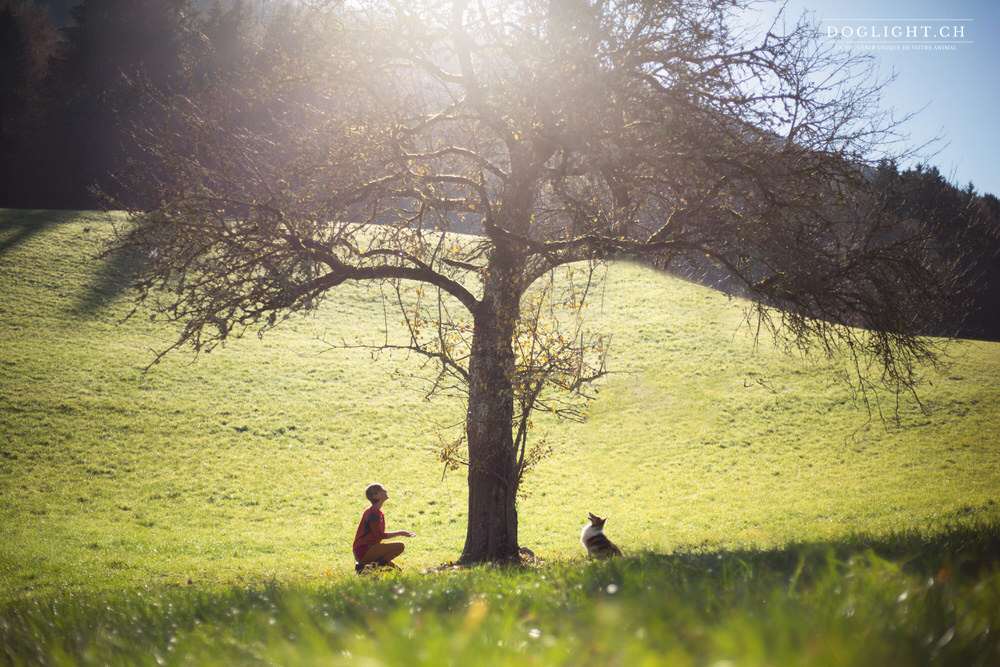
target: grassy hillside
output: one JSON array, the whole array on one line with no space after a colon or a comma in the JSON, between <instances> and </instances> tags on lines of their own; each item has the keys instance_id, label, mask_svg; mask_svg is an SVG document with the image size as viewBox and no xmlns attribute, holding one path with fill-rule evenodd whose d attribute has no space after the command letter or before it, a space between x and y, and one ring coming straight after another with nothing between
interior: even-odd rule
<instances>
[{"instance_id":1,"label":"grassy hillside","mask_svg":"<svg viewBox=\"0 0 1000 667\"><path fill-rule=\"evenodd\" d=\"M402 560L415 570L457 558L464 540L466 491L462 473L443 474L433 448L461 422L463 405L424 401L418 386L408 387L389 376L417 365L404 357L373 360L362 350L331 350L322 340L354 340L384 326L379 291L354 287L337 291L313 316L292 318L262 340L252 336L197 359L178 353L144 373L154 353L171 342L171 332L143 315L119 325L130 304L110 280L115 268L93 259L109 229L97 214L0 211L0 590L8 597L36 596L55 589L228 582L322 581L351 571L350 544L368 481L384 482L392 495L385 508L390 527L417 532ZM537 423L555 449L527 481L529 493L519 508L521 541L547 561L581 556L578 534L588 510L610 515L606 531L628 553L715 548L772 548L796 541L939 527L1000 514L1000 344L964 342L951 347L952 363L944 374L928 374L920 393L929 415L904 402L898 428L871 421L836 380L842 360L809 361L753 345L741 327L741 302L631 264L613 264L590 306L592 326L614 334L609 377L584 424Z\"/></svg>"}]
</instances>

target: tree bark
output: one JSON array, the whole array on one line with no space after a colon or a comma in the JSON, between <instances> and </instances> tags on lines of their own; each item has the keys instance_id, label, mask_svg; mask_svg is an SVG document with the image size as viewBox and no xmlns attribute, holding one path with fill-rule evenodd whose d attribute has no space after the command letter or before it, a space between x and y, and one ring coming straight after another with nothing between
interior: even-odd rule
<instances>
[{"instance_id":1,"label":"tree bark","mask_svg":"<svg viewBox=\"0 0 1000 667\"><path fill-rule=\"evenodd\" d=\"M469 486L469 510L466 542L461 559L463 563L510 560L517 557L518 544L516 502L517 486L517 466L512 431L514 396L512 380L514 373L513 337L520 306L520 284L524 261L499 248L494 253L484 287L483 298L474 315L474 334L469 366L470 384L466 427L469 456L468 480Z\"/></svg>"}]
</instances>

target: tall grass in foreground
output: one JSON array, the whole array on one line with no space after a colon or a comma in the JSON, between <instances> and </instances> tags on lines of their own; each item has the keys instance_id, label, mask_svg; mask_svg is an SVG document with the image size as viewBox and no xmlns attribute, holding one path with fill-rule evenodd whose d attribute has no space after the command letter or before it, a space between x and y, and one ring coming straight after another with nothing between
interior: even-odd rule
<instances>
[{"instance_id":1,"label":"tall grass in foreground","mask_svg":"<svg viewBox=\"0 0 1000 667\"><path fill-rule=\"evenodd\" d=\"M0 657L12 664L138 664L605 665L994 665L1000 663L1000 523L947 530L930 539L913 532L872 540L857 537L834 543L798 544L771 550L694 551L663 555L649 553L598 563L568 561L521 570L482 568L341 579L324 584L159 588L19 600L0 608Z\"/></svg>"}]
</instances>

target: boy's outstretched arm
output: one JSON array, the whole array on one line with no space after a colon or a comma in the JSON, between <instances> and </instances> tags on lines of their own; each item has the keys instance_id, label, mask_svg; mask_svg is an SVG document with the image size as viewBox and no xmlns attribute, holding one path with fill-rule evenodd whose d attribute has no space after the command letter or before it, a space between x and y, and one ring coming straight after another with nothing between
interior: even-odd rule
<instances>
[{"instance_id":1,"label":"boy's outstretched arm","mask_svg":"<svg viewBox=\"0 0 1000 667\"><path fill-rule=\"evenodd\" d=\"M403 530L399 530L401 531L388 532L384 534L383 538L408 537L415 537L416 535L411 532Z\"/></svg>"}]
</instances>

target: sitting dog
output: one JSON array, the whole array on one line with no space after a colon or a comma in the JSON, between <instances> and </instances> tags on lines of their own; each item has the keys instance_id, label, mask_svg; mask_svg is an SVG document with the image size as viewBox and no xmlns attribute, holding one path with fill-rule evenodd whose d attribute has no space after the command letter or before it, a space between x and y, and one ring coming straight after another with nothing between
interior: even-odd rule
<instances>
[{"instance_id":1,"label":"sitting dog","mask_svg":"<svg viewBox=\"0 0 1000 667\"><path fill-rule=\"evenodd\" d=\"M590 523L584 526L581 535L581 542L586 549L589 557L596 558L605 558L615 556L623 556L622 551L604 535L603 529L606 519L589 512L589 517Z\"/></svg>"}]
</instances>

